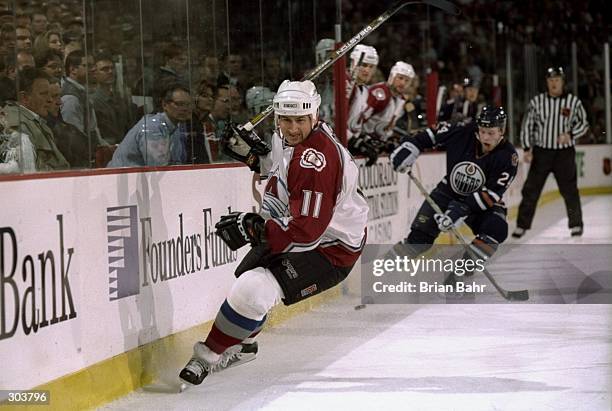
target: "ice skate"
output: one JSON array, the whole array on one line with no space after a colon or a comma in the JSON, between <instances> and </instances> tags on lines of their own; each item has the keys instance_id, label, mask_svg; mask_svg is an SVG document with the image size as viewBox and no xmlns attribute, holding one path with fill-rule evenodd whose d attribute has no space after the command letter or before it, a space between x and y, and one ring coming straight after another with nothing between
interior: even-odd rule
<instances>
[{"instance_id":1,"label":"ice skate","mask_svg":"<svg viewBox=\"0 0 612 411\"><path fill-rule=\"evenodd\" d=\"M227 349L223 354L219 364L215 368L219 370L236 366L249 362L255 359L258 351L258 345L257 341L252 343L242 343Z\"/></svg>"},{"instance_id":2,"label":"ice skate","mask_svg":"<svg viewBox=\"0 0 612 411\"><path fill-rule=\"evenodd\" d=\"M527 230L523 228L517 227L512 234L512 237L515 238L519 239L520 238L525 234Z\"/></svg>"},{"instance_id":3,"label":"ice skate","mask_svg":"<svg viewBox=\"0 0 612 411\"><path fill-rule=\"evenodd\" d=\"M181 371L179 375L180 379L189 384L194 385L199 385L206 377L221 361L222 357L212 351L202 342L197 342L194 346L194 354L187 364Z\"/></svg>"},{"instance_id":4,"label":"ice skate","mask_svg":"<svg viewBox=\"0 0 612 411\"><path fill-rule=\"evenodd\" d=\"M583 235L583 227L581 226L570 227L570 233L572 237L579 237Z\"/></svg>"}]
</instances>

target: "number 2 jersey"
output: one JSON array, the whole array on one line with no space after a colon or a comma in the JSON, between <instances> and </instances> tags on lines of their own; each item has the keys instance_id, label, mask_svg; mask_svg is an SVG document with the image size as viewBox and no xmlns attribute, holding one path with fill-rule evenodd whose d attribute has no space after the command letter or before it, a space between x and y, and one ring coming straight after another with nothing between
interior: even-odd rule
<instances>
[{"instance_id":1,"label":"number 2 jersey","mask_svg":"<svg viewBox=\"0 0 612 411\"><path fill-rule=\"evenodd\" d=\"M307 138L297 146L289 146L275 133L272 139L272 150L262 161L262 175L267 174L268 178L260 214L266 219L265 229L267 241L272 253L301 252L317 249L334 265L340 267L350 267L356 262L365 243L368 205L358 186L358 168L347 150L339 143L330 127L323 122L318 122Z\"/></svg>"},{"instance_id":2,"label":"number 2 jersey","mask_svg":"<svg viewBox=\"0 0 612 411\"><path fill-rule=\"evenodd\" d=\"M441 182L450 188L456 199L465 202L473 212L490 209L495 204L502 204L502 196L516 176L519 159L517 152L511 143L504 139L492 150L484 154L477 136L479 128L475 122L451 124L442 121L436 131L428 129L413 136L405 138L401 141L409 141L415 145L421 150L428 148L438 147L446 149L447 173Z\"/></svg>"}]
</instances>

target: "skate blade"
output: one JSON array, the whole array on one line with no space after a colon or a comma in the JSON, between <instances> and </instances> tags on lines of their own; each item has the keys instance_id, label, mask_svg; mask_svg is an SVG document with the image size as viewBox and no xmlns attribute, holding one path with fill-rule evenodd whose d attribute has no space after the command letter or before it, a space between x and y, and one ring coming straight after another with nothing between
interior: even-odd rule
<instances>
[{"instance_id":1,"label":"skate blade","mask_svg":"<svg viewBox=\"0 0 612 411\"><path fill-rule=\"evenodd\" d=\"M224 369L227 369L232 368L236 366L242 365L246 363L250 362L256 359L258 355L254 354L252 355L245 355L244 357L237 361L231 363L227 365Z\"/></svg>"}]
</instances>

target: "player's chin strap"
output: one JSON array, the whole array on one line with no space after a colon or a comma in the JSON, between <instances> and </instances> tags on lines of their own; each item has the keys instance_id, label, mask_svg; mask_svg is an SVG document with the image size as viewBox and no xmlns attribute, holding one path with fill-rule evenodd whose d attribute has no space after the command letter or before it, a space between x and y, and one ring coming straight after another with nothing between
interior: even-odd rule
<instances>
[{"instance_id":1,"label":"player's chin strap","mask_svg":"<svg viewBox=\"0 0 612 411\"><path fill-rule=\"evenodd\" d=\"M483 269L483 273L499 293L508 301L525 301L529 299L528 290L509 291L504 289L500 286L498 284L492 275L486 269ZM431 197L417 178L412 173L409 169L408 174L410 178L424 197L427 202L437 214L444 214L440 208ZM454 226L450 230L465 249L472 259L478 260L482 258L479 252L475 251L472 245L468 244L463 237Z\"/></svg>"}]
</instances>

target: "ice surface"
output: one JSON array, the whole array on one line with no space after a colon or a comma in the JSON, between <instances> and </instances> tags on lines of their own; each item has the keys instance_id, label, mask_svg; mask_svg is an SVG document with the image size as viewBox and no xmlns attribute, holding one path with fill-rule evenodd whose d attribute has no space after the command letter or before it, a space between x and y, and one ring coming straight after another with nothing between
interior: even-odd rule
<instances>
[{"instance_id":1,"label":"ice surface","mask_svg":"<svg viewBox=\"0 0 612 411\"><path fill-rule=\"evenodd\" d=\"M209 376L201 386L191 388L180 394L140 390L101 408L107 410L398 410L576 410L595 411L611 409L612 305L545 304L465 305L370 305L360 310L353 309L359 302L355 297L344 297L263 332L259 339L260 356L253 362ZM570 238L562 200L539 208L534 225L524 240L532 244L553 243L612 244L612 198L608 196L583 197L585 233L582 238Z\"/></svg>"}]
</instances>

